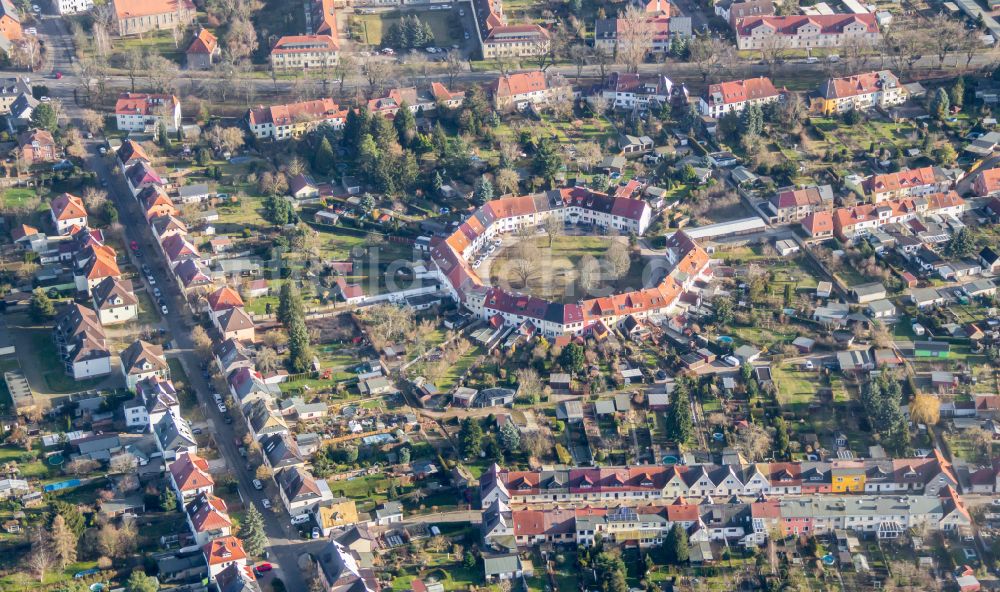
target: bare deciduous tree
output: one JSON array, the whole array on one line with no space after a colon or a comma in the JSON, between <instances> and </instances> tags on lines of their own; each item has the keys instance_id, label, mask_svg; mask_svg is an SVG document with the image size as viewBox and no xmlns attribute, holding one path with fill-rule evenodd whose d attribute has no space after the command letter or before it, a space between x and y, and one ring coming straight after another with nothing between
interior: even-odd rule
<instances>
[{"instance_id":1,"label":"bare deciduous tree","mask_svg":"<svg viewBox=\"0 0 1000 592\"><path fill-rule=\"evenodd\" d=\"M637 72L638 68L652 48L652 43L656 33L654 22L648 17L642 9L634 5L630 5L618 20L617 57L627 68L629 72Z\"/></svg>"}]
</instances>

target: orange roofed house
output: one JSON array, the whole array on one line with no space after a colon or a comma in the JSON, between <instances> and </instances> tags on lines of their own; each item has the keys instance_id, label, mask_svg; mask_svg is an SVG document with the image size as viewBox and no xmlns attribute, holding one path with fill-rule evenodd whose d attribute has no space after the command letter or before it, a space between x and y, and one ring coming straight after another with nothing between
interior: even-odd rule
<instances>
[{"instance_id":1,"label":"orange roofed house","mask_svg":"<svg viewBox=\"0 0 1000 592\"><path fill-rule=\"evenodd\" d=\"M284 70L288 69L305 70L330 67L337 63L339 56L339 45L336 39L328 35L297 35L280 37L271 50L270 59L272 68L276 70Z\"/></svg>"},{"instance_id":2,"label":"orange roofed house","mask_svg":"<svg viewBox=\"0 0 1000 592\"><path fill-rule=\"evenodd\" d=\"M529 104L544 104L560 95L567 95L571 92L568 86L550 87L543 72L537 71L502 76L490 84L489 91L496 109L501 110L520 109L525 108Z\"/></svg>"},{"instance_id":3,"label":"orange roofed house","mask_svg":"<svg viewBox=\"0 0 1000 592\"><path fill-rule=\"evenodd\" d=\"M717 118L731 112L737 113L741 112L750 105L761 105L781 100L783 96L782 92L775 88L771 80L765 77L733 81L710 85L704 96L700 97L698 105L699 111L702 115Z\"/></svg>"},{"instance_id":4,"label":"orange roofed house","mask_svg":"<svg viewBox=\"0 0 1000 592\"><path fill-rule=\"evenodd\" d=\"M181 124L181 105L179 100L176 96L165 94L127 93L120 94L115 107L116 124L119 131L143 132L150 128L154 130L161 122L165 125L168 132L173 133L179 129Z\"/></svg>"},{"instance_id":5,"label":"orange roofed house","mask_svg":"<svg viewBox=\"0 0 1000 592\"><path fill-rule=\"evenodd\" d=\"M346 120L347 110L340 108L332 99L328 98L267 107L261 106L248 111L247 122L250 129L258 139L268 139L282 140L298 137L323 124L329 125L336 129L342 129Z\"/></svg>"},{"instance_id":6,"label":"orange roofed house","mask_svg":"<svg viewBox=\"0 0 1000 592\"><path fill-rule=\"evenodd\" d=\"M954 186L954 181L942 168L934 166L927 167L871 176L866 178L861 187L863 194L876 204L888 200L921 196L950 190Z\"/></svg>"},{"instance_id":7,"label":"orange roofed house","mask_svg":"<svg viewBox=\"0 0 1000 592\"><path fill-rule=\"evenodd\" d=\"M246 567L247 556L242 543L237 537L231 535L218 538L208 543L202 548L209 568L209 579L213 581L219 573L234 564L241 568Z\"/></svg>"},{"instance_id":8,"label":"orange roofed house","mask_svg":"<svg viewBox=\"0 0 1000 592\"><path fill-rule=\"evenodd\" d=\"M137 35L157 30L165 30L182 27L190 23L194 20L196 10L192 0L112 0L117 22L118 34L122 36Z\"/></svg>"},{"instance_id":9,"label":"orange roofed house","mask_svg":"<svg viewBox=\"0 0 1000 592\"><path fill-rule=\"evenodd\" d=\"M752 16L738 20L736 24L737 44L738 49L743 50L782 48L792 49L803 48L834 48L843 46L847 42L858 42L874 46L880 40L881 34L874 14L836 14L828 15Z\"/></svg>"},{"instance_id":10,"label":"orange roofed house","mask_svg":"<svg viewBox=\"0 0 1000 592\"><path fill-rule=\"evenodd\" d=\"M188 69L209 69L221 52L216 36L206 29L201 29L198 34L186 50L186 61Z\"/></svg>"},{"instance_id":11,"label":"orange roofed house","mask_svg":"<svg viewBox=\"0 0 1000 592\"><path fill-rule=\"evenodd\" d=\"M70 230L75 227L80 228L86 227L88 222L88 215L82 199L68 193L63 193L51 201L50 206L51 218L58 234L63 235L70 234Z\"/></svg>"}]
</instances>

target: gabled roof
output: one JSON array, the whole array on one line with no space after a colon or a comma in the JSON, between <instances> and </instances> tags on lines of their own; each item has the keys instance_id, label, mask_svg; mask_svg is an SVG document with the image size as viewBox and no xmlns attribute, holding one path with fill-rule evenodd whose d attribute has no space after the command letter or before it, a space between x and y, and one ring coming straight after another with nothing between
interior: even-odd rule
<instances>
[{"instance_id":1,"label":"gabled roof","mask_svg":"<svg viewBox=\"0 0 1000 592\"><path fill-rule=\"evenodd\" d=\"M543 91L548 88L544 72L539 71L506 75L499 78L491 84L490 90L494 97L503 98L508 98L532 92Z\"/></svg>"},{"instance_id":2,"label":"gabled roof","mask_svg":"<svg viewBox=\"0 0 1000 592\"><path fill-rule=\"evenodd\" d=\"M127 166L139 161L152 162L145 151L139 143L131 139L127 139L122 144L117 151L117 155L120 162Z\"/></svg>"},{"instance_id":3,"label":"gabled roof","mask_svg":"<svg viewBox=\"0 0 1000 592\"><path fill-rule=\"evenodd\" d=\"M140 374L160 370L166 370L168 366L164 356L162 346L149 343L142 340L137 340L120 353L122 365L127 374Z\"/></svg>"},{"instance_id":4,"label":"gabled roof","mask_svg":"<svg viewBox=\"0 0 1000 592\"><path fill-rule=\"evenodd\" d=\"M759 77L750 79L731 81L710 85L706 94L706 99L709 104L716 105L723 105L740 103L751 100L760 100L778 96L780 93L775 87L770 79L766 77Z\"/></svg>"},{"instance_id":5,"label":"gabled roof","mask_svg":"<svg viewBox=\"0 0 1000 592\"><path fill-rule=\"evenodd\" d=\"M338 41L329 35L320 34L318 35L294 35L284 36L278 39L272 48L272 54L287 54L304 53L327 52L336 52L339 48Z\"/></svg>"},{"instance_id":6,"label":"gabled roof","mask_svg":"<svg viewBox=\"0 0 1000 592\"><path fill-rule=\"evenodd\" d=\"M820 86L819 95L827 99L837 99L869 94L892 88L902 88L898 78L890 70L882 70L863 73L845 77L829 79Z\"/></svg>"},{"instance_id":7,"label":"gabled roof","mask_svg":"<svg viewBox=\"0 0 1000 592\"><path fill-rule=\"evenodd\" d=\"M61 221L87 217L87 212L82 199L68 193L63 193L51 201L50 207L55 219Z\"/></svg>"},{"instance_id":8,"label":"gabled roof","mask_svg":"<svg viewBox=\"0 0 1000 592\"><path fill-rule=\"evenodd\" d=\"M224 500L206 492L202 492L197 495L185 508L194 530L198 533L232 527L232 522L228 514L228 510Z\"/></svg>"},{"instance_id":9,"label":"gabled roof","mask_svg":"<svg viewBox=\"0 0 1000 592\"><path fill-rule=\"evenodd\" d=\"M758 29L768 29L779 35L797 35L803 27L817 27L822 35L842 34L846 27L853 25L861 25L866 33L879 33L879 28L874 14L835 14L831 15L801 15L779 16L753 16L739 19L736 24L737 35L741 37L750 36Z\"/></svg>"},{"instance_id":10,"label":"gabled roof","mask_svg":"<svg viewBox=\"0 0 1000 592\"><path fill-rule=\"evenodd\" d=\"M316 499L320 499L322 495L318 485L312 475L300 466L293 466L279 471L277 475L277 481L279 486L285 492L286 498L290 501L300 501Z\"/></svg>"},{"instance_id":11,"label":"gabled roof","mask_svg":"<svg viewBox=\"0 0 1000 592\"><path fill-rule=\"evenodd\" d=\"M236 536L226 536L214 540L207 544L202 548L209 566L211 566L246 560L247 556L242 543Z\"/></svg>"},{"instance_id":12,"label":"gabled roof","mask_svg":"<svg viewBox=\"0 0 1000 592\"><path fill-rule=\"evenodd\" d=\"M107 309L125 306L130 306L137 305L138 301L132 291L131 282L127 280L121 280L114 276L108 276L92 289L92 293L95 303L98 309Z\"/></svg>"},{"instance_id":13,"label":"gabled roof","mask_svg":"<svg viewBox=\"0 0 1000 592\"><path fill-rule=\"evenodd\" d=\"M183 492L214 486L214 481L208 471L209 466L207 461L194 453L182 453L177 458L168 468L178 489Z\"/></svg>"},{"instance_id":14,"label":"gabled roof","mask_svg":"<svg viewBox=\"0 0 1000 592\"><path fill-rule=\"evenodd\" d=\"M206 29L201 29L187 49L185 53L192 54L202 54L213 55L218 49L218 41L215 35Z\"/></svg>"},{"instance_id":15,"label":"gabled roof","mask_svg":"<svg viewBox=\"0 0 1000 592\"><path fill-rule=\"evenodd\" d=\"M207 298L208 303L212 311L219 312L233 308L244 306L244 302L238 292L230 286L224 286L212 292Z\"/></svg>"},{"instance_id":16,"label":"gabled roof","mask_svg":"<svg viewBox=\"0 0 1000 592\"><path fill-rule=\"evenodd\" d=\"M227 333L250 329L255 327L254 321L242 306L229 309L219 316L219 325L222 332Z\"/></svg>"},{"instance_id":17,"label":"gabled roof","mask_svg":"<svg viewBox=\"0 0 1000 592\"><path fill-rule=\"evenodd\" d=\"M160 106L165 105L172 110L178 103L177 96L166 94L134 93L127 92L121 94L116 102L115 111L116 115L143 115L148 116L155 115ZM122 3L133 4L137 7L154 7L158 4L172 4L176 6L177 0L114 0L117 9ZM162 12L169 12L177 10L173 8ZM152 14L159 14L159 12L153 12ZM184 0L187 4L190 0Z\"/></svg>"}]
</instances>

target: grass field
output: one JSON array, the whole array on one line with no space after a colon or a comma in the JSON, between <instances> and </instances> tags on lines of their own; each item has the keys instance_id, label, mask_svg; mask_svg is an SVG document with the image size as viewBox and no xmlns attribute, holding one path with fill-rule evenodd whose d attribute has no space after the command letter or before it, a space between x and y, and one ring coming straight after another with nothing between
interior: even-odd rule
<instances>
[{"instance_id":1,"label":"grass field","mask_svg":"<svg viewBox=\"0 0 1000 592\"><path fill-rule=\"evenodd\" d=\"M580 299L581 291L577 289L584 260L590 258L601 261L615 239L611 237L587 236L558 236L553 239L550 248L548 236L527 238L501 250L492 262L489 271L491 284L512 288L541 298L559 301L574 302ZM642 287L642 265L634 260L628 272L619 279L606 283L615 291L624 291ZM524 267L524 261L529 261L530 270Z\"/></svg>"},{"instance_id":2,"label":"grass field","mask_svg":"<svg viewBox=\"0 0 1000 592\"><path fill-rule=\"evenodd\" d=\"M0 195L0 202L2 209L9 210L22 207L28 201L35 198L36 194L33 189L25 188L18 188L8 188L2 191Z\"/></svg>"}]
</instances>

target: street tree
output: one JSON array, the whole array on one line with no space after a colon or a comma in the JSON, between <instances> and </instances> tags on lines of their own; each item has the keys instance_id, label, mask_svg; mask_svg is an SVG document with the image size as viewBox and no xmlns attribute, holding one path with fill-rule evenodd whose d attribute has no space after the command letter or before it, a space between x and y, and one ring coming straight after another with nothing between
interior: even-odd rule
<instances>
[{"instance_id":1,"label":"street tree","mask_svg":"<svg viewBox=\"0 0 1000 592\"><path fill-rule=\"evenodd\" d=\"M656 33L655 24L642 9L635 5L629 5L618 19L617 54L619 61L624 64L629 72L637 72L639 66L645 59Z\"/></svg>"},{"instance_id":2,"label":"street tree","mask_svg":"<svg viewBox=\"0 0 1000 592\"><path fill-rule=\"evenodd\" d=\"M257 509L255 505L251 504L248 509L241 524L240 531L240 537L244 544L245 549L249 555L256 557L262 556L268 542L264 527L264 522L263 517Z\"/></svg>"}]
</instances>

